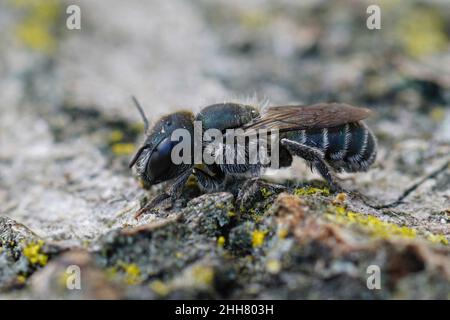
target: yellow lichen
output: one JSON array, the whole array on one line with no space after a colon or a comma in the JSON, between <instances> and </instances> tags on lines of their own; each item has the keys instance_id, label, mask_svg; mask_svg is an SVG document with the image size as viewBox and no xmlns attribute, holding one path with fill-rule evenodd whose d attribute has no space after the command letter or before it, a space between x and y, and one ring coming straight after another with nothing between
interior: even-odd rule
<instances>
[{"instance_id":1,"label":"yellow lichen","mask_svg":"<svg viewBox=\"0 0 450 320\"><path fill-rule=\"evenodd\" d=\"M439 243L441 244L448 245L449 243L448 239L443 235L439 234L440 235L430 234L427 237L428 240L434 243Z\"/></svg>"},{"instance_id":2,"label":"yellow lichen","mask_svg":"<svg viewBox=\"0 0 450 320\"><path fill-rule=\"evenodd\" d=\"M138 133L143 133L144 131L144 124L140 122L139 123L135 123L131 126L132 130L136 131Z\"/></svg>"},{"instance_id":3,"label":"yellow lichen","mask_svg":"<svg viewBox=\"0 0 450 320\"><path fill-rule=\"evenodd\" d=\"M133 153L135 148L134 144L130 143L116 143L112 145L112 152L117 155L129 155Z\"/></svg>"},{"instance_id":4,"label":"yellow lichen","mask_svg":"<svg viewBox=\"0 0 450 320\"><path fill-rule=\"evenodd\" d=\"M284 239L288 236L289 232L290 231L286 228L280 228L278 232L278 236L280 239Z\"/></svg>"},{"instance_id":5,"label":"yellow lichen","mask_svg":"<svg viewBox=\"0 0 450 320\"><path fill-rule=\"evenodd\" d=\"M135 264L131 264L126 266L125 271L126 275L125 280L128 284L133 285L138 284L140 281L140 277L141 273L139 267Z\"/></svg>"},{"instance_id":6,"label":"yellow lichen","mask_svg":"<svg viewBox=\"0 0 450 320\"><path fill-rule=\"evenodd\" d=\"M180 259L184 256L183 252L178 251L175 253L175 257L178 259Z\"/></svg>"},{"instance_id":7,"label":"yellow lichen","mask_svg":"<svg viewBox=\"0 0 450 320\"><path fill-rule=\"evenodd\" d=\"M119 268L123 271L125 275L124 279L127 284L130 285L135 285L140 283L141 281L141 272L139 267L134 263L125 263L121 261L120 260L117 264L118 268ZM118 269L112 268L112 273L115 273Z\"/></svg>"},{"instance_id":8,"label":"yellow lichen","mask_svg":"<svg viewBox=\"0 0 450 320\"><path fill-rule=\"evenodd\" d=\"M170 292L170 287L160 280L155 280L150 284L150 288L158 295L162 297L163 297L167 296Z\"/></svg>"},{"instance_id":9,"label":"yellow lichen","mask_svg":"<svg viewBox=\"0 0 450 320\"><path fill-rule=\"evenodd\" d=\"M347 197L346 193L338 193L334 199L333 199L332 203L336 205L342 204L346 201Z\"/></svg>"},{"instance_id":10,"label":"yellow lichen","mask_svg":"<svg viewBox=\"0 0 450 320\"><path fill-rule=\"evenodd\" d=\"M230 210L230 212L229 210L227 214L229 218L231 218L237 215L236 214L235 212Z\"/></svg>"},{"instance_id":11,"label":"yellow lichen","mask_svg":"<svg viewBox=\"0 0 450 320\"><path fill-rule=\"evenodd\" d=\"M224 236L219 236L217 240L217 244L219 247L223 247L225 243L226 240Z\"/></svg>"},{"instance_id":12,"label":"yellow lichen","mask_svg":"<svg viewBox=\"0 0 450 320\"><path fill-rule=\"evenodd\" d=\"M40 51L47 54L53 53L56 48L57 42L55 34L56 26L58 22L61 11L61 3L57 0L38 1L34 0L15 0L11 3L18 9L25 13L24 17L16 27L15 33L18 39L27 46L34 50Z\"/></svg>"},{"instance_id":13,"label":"yellow lichen","mask_svg":"<svg viewBox=\"0 0 450 320\"><path fill-rule=\"evenodd\" d=\"M396 30L401 44L407 53L415 57L419 57L431 54L445 50L448 46L448 39L445 32L445 22L439 11L432 9L421 8L412 10L403 14L403 18L399 21Z\"/></svg>"},{"instance_id":14,"label":"yellow lichen","mask_svg":"<svg viewBox=\"0 0 450 320\"><path fill-rule=\"evenodd\" d=\"M325 215L327 219L340 224L347 225L354 225L359 227L366 231L375 237L384 238L398 237L410 239L416 238L418 234L416 229L405 226L401 226L394 223L384 221L374 216L366 214L350 211L341 206L332 206L329 213ZM426 239L434 243L439 243L447 245L449 242L445 236L441 235L436 235L429 233Z\"/></svg>"},{"instance_id":15,"label":"yellow lichen","mask_svg":"<svg viewBox=\"0 0 450 320\"><path fill-rule=\"evenodd\" d=\"M265 237L267 233L267 231L254 230L252 233L252 247L254 248L261 247L264 243Z\"/></svg>"},{"instance_id":16,"label":"yellow lichen","mask_svg":"<svg viewBox=\"0 0 450 320\"><path fill-rule=\"evenodd\" d=\"M374 216L356 212L346 210L345 207L337 206L332 208L334 212L326 215L327 219L328 219L341 224L356 225L362 228L373 236L383 238L389 238L395 236L399 236L403 238L414 238L418 235L415 229L404 226L400 226L394 223L384 221Z\"/></svg>"},{"instance_id":17,"label":"yellow lichen","mask_svg":"<svg viewBox=\"0 0 450 320\"><path fill-rule=\"evenodd\" d=\"M261 190L260 190L262 195L265 199L271 196L272 195L272 191L271 193L267 188L261 188Z\"/></svg>"},{"instance_id":18,"label":"yellow lichen","mask_svg":"<svg viewBox=\"0 0 450 320\"><path fill-rule=\"evenodd\" d=\"M217 203L216 206L216 208L220 209L224 209L225 207L226 206L222 203Z\"/></svg>"},{"instance_id":19,"label":"yellow lichen","mask_svg":"<svg viewBox=\"0 0 450 320\"><path fill-rule=\"evenodd\" d=\"M279 260L275 259L269 259L266 264L266 268L268 272L274 274L278 273L281 269L281 264Z\"/></svg>"},{"instance_id":20,"label":"yellow lichen","mask_svg":"<svg viewBox=\"0 0 450 320\"><path fill-rule=\"evenodd\" d=\"M197 284L205 286L210 286L212 283L214 279L214 271L212 267L198 265L194 267L193 266L192 273L193 278Z\"/></svg>"},{"instance_id":21,"label":"yellow lichen","mask_svg":"<svg viewBox=\"0 0 450 320\"><path fill-rule=\"evenodd\" d=\"M262 11L256 10L251 10L243 12L242 12L239 18L240 18L240 22L245 28L252 29L258 29L263 27L269 24L270 20L269 15Z\"/></svg>"},{"instance_id":22,"label":"yellow lichen","mask_svg":"<svg viewBox=\"0 0 450 320\"><path fill-rule=\"evenodd\" d=\"M70 276L71 276L71 274L67 272L63 272L57 277L57 281L60 287L65 288L67 288L67 284Z\"/></svg>"},{"instance_id":23,"label":"yellow lichen","mask_svg":"<svg viewBox=\"0 0 450 320\"><path fill-rule=\"evenodd\" d=\"M123 133L119 130L113 130L110 134L109 140L114 143L116 143L122 141L123 137Z\"/></svg>"},{"instance_id":24,"label":"yellow lichen","mask_svg":"<svg viewBox=\"0 0 450 320\"><path fill-rule=\"evenodd\" d=\"M114 280L116 278L117 274L118 271L116 267L110 267L105 270L106 276L110 281Z\"/></svg>"},{"instance_id":25,"label":"yellow lichen","mask_svg":"<svg viewBox=\"0 0 450 320\"><path fill-rule=\"evenodd\" d=\"M330 194L330 190L327 188L306 187L305 187L301 188L298 188L294 190L294 195L299 196L307 196L319 194L325 196L329 196Z\"/></svg>"},{"instance_id":26,"label":"yellow lichen","mask_svg":"<svg viewBox=\"0 0 450 320\"><path fill-rule=\"evenodd\" d=\"M48 256L45 254L41 252L42 246L44 245L44 241L43 240L39 240L37 241L33 241L29 243L25 246L23 250L23 254L28 260L31 264L44 266L47 264L48 260Z\"/></svg>"},{"instance_id":27,"label":"yellow lichen","mask_svg":"<svg viewBox=\"0 0 450 320\"><path fill-rule=\"evenodd\" d=\"M443 107L436 107L431 110L430 115L431 118L434 122L439 123L443 121L445 117L446 111Z\"/></svg>"},{"instance_id":28,"label":"yellow lichen","mask_svg":"<svg viewBox=\"0 0 450 320\"><path fill-rule=\"evenodd\" d=\"M17 278L16 277L18 283L20 284L24 284L26 281L26 277L23 275L18 275Z\"/></svg>"},{"instance_id":29,"label":"yellow lichen","mask_svg":"<svg viewBox=\"0 0 450 320\"><path fill-rule=\"evenodd\" d=\"M262 216L257 212L255 208L251 208L247 211L249 215L255 222L260 222L262 220Z\"/></svg>"}]
</instances>

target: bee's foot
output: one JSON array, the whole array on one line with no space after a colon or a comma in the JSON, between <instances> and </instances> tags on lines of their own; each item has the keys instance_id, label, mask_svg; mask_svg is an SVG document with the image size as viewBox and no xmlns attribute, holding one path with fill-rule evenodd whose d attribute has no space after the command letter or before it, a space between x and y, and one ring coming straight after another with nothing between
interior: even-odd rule
<instances>
[{"instance_id":1,"label":"bee's foot","mask_svg":"<svg viewBox=\"0 0 450 320\"><path fill-rule=\"evenodd\" d=\"M247 180L243 183L237 195L237 203L241 206L246 203L248 203L249 200L255 196L256 192L260 191L259 190L259 183L261 179L259 177L255 177Z\"/></svg>"},{"instance_id":2,"label":"bee's foot","mask_svg":"<svg viewBox=\"0 0 450 320\"><path fill-rule=\"evenodd\" d=\"M134 217L137 221L144 213L146 213L151 210L151 209L146 206L140 209L135 213Z\"/></svg>"},{"instance_id":3,"label":"bee's foot","mask_svg":"<svg viewBox=\"0 0 450 320\"><path fill-rule=\"evenodd\" d=\"M236 202L239 208L248 208L265 204L269 201L271 201L271 196L279 193L287 189L285 186L280 185L267 182L260 178L252 178L245 181L240 188L236 198Z\"/></svg>"},{"instance_id":4,"label":"bee's foot","mask_svg":"<svg viewBox=\"0 0 450 320\"><path fill-rule=\"evenodd\" d=\"M163 193L157 196L151 201L143 207L137 211L134 217L137 221L143 214L145 214L152 211L157 206L161 205L161 204L166 202L172 204L170 200L171 200L171 196L166 193Z\"/></svg>"},{"instance_id":5,"label":"bee's foot","mask_svg":"<svg viewBox=\"0 0 450 320\"><path fill-rule=\"evenodd\" d=\"M329 190L333 193L340 193L345 192L343 193L348 193L350 192L341 186L341 185L334 181L333 183L329 183Z\"/></svg>"}]
</instances>

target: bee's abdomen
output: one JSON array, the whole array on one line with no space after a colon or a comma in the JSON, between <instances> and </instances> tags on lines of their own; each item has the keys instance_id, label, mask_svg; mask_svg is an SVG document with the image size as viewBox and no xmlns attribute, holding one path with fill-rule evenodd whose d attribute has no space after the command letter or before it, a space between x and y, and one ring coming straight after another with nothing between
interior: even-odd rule
<instances>
[{"instance_id":1,"label":"bee's abdomen","mask_svg":"<svg viewBox=\"0 0 450 320\"><path fill-rule=\"evenodd\" d=\"M373 134L363 122L355 122L336 127L319 129L309 129L300 131L295 135L296 141L320 150L324 153L325 160L329 163L331 167L337 171L345 171L349 172L364 171L375 161L376 155L376 140Z\"/></svg>"},{"instance_id":2,"label":"bee's abdomen","mask_svg":"<svg viewBox=\"0 0 450 320\"><path fill-rule=\"evenodd\" d=\"M363 122L355 122L332 128L328 128L328 148L324 149L325 158L330 165L337 171L345 171L349 172L364 171L375 161L376 155L376 140L373 134Z\"/></svg>"}]
</instances>

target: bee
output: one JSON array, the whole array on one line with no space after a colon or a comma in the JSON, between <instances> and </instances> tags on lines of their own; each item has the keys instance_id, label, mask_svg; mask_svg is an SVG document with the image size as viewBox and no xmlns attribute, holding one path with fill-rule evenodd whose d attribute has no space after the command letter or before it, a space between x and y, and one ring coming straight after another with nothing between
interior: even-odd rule
<instances>
[{"instance_id":1,"label":"bee","mask_svg":"<svg viewBox=\"0 0 450 320\"><path fill-rule=\"evenodd\" d=\"M301 157L325 179L333 190L341 189L335 178L335 173L365 171L375 162L377 151L377 142L375 136L363 121L372 114L371 110L340 103L321 103L310 105L293 105L268 107L260 111L257 107L232 102L215 104L205 107L196 115L189 111L180 111L162 117L150 129L148 119L138 101L133 96L133 101L144 122L146 139L129 164L130 169L135 165L137 174L144 184L149 186L172 180L166 191L155 198L138 212L137 216L166 200L174 201L179 196L184 185L191 175L195 176L201 188L207 192L218 191L226 185L226 181L242 175L259 176L261 169L268 165L246 163L242 164L226 163L199 164L189 163L174 163L171 156L174 148L181 141L174 141L171 137L174 131L181 128L194 135L194 121L200 122L204 130L215 129L224 132L230 129L242 129L244 133L265 131L276 132L279 145L278 159L279 167L287 167L291 165L294 156ZM202 151L209 146L209 142L203 142Z\"/></svg>"}]
</instances>

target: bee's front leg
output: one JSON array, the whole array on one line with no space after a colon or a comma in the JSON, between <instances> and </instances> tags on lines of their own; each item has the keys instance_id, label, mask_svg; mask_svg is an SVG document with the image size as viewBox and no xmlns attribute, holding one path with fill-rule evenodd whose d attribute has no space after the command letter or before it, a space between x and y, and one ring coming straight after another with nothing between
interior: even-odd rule
<instances>
[{"instance_id":1,"label":"bee's front leg","mask_svg":"<svg viewBox=\"0 0 450 320\"><path fill-rule=\"evenodd\" d=\"M137 219L143 214L150 211L161 204L166 203L171 206L179 196L183 188L189 177L193 172L192 167L181 174L164 193L158 195L142 208L135 213L135 219Z\"/></svg>"},{"instance_id":2,"label":"bee's front leg","mask_svg":"<svg viewBox=\"0 0 450 320\"><path fill-rule=\"evenodd\" d=\"M168 200L170 197L167 193L164 193L160 194L154 198L148 203L143 207L137 211L134 217L136 219L137 219L145 213L149 212L150 211L157 206Z\"/></svg>"},{"instance_id":3,"label":"bee's front leg","mask_svg":"<svg viewBox=\"0 0 450 320\"><path fill-rule=\"evenodd\" d=\"M338 192L343 190L336 180L328 164L324 158L324 154L321 150L302 144L298 142L287 139L281 139L281 144L293 155L299 156L309 162L329 184L332 191Z\"/></svg>"}]
</instances>

